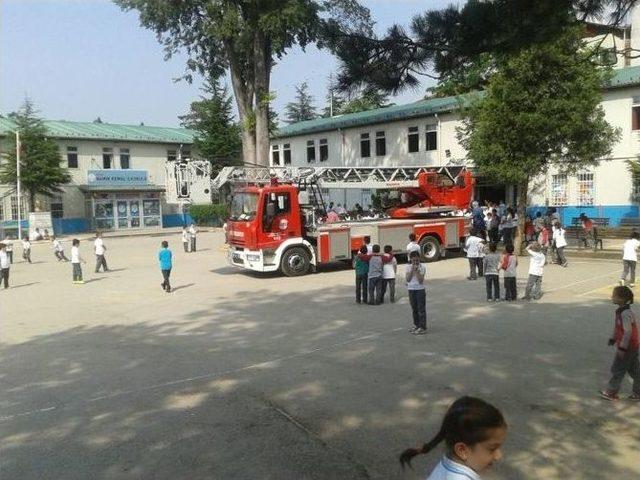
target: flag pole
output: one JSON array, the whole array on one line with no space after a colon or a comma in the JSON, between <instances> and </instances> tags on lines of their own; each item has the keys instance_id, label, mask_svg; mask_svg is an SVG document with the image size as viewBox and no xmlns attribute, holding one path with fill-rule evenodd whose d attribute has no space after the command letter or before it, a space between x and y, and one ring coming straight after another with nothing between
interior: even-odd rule
<instances>
[{"instance_id":1,"label":"flag pole","mask_svg":"<svg viewBox=\"0 0 640 480\"><path fill-rule=\"evenodd\" d=\"M18 240L22 240L21 225L21 191L20 168L20 157L21 149L19 131L16 130L16 159L17 193L17 209L18 231Z\"/></svg>"}]
</instances>

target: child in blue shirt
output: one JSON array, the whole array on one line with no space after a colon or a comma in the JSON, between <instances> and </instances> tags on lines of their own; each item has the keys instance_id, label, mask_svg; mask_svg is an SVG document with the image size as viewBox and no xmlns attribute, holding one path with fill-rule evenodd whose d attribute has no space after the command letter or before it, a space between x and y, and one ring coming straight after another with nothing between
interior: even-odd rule
<instances>
[{"instance_id":1,"label":"child in blue shirt","mask_svg":"<svg viewBox=\"0 0 640 480\"><path fill-rule=\"evenodd\" d=\"M161 246L162 247L158 255L158 258L163 278L163 283L162 281L161 286L168 294L171 290L169 279L172 267L172 254L171 250L169 250L167 241L162 241Z\"/></svg>"}]
</instances>

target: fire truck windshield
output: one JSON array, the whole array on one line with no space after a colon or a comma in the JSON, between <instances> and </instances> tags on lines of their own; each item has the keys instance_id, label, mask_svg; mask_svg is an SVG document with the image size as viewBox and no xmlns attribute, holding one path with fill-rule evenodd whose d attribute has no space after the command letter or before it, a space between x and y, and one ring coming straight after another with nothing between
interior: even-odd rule
<instances>
[{"instance_id":1,"label":"fire truck windshield","mask_svg":"<svg viewBox=\"0 0 640 480\"><path fill-rule=\"evenodd\" d=\"M258 202L258 193L236 193L232 198L229 219L239 221L249 221L255 218Z\"/></svg>"}]
</instances>

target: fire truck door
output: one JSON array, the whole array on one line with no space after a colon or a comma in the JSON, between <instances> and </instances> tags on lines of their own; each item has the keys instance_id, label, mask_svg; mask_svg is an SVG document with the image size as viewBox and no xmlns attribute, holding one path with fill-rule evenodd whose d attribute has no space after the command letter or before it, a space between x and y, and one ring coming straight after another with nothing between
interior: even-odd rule
<instances>
[{"instance_id":1,"label":"fire truck door","mask_svg":"<svg viewBox=\"0 0 640 480\"><path fill-rule=\"evenodd\" d=\"M289 238L297 235L295 228L295 222L291 222L291 201L289 192L274 192L265 197L262 234L267 242L280 243Z\"/></svg>"}]
</instances>

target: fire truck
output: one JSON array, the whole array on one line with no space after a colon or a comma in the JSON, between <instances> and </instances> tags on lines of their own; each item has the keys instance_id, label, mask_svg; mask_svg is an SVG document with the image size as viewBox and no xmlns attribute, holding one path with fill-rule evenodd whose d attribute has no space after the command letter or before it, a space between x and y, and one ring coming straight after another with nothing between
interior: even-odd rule
<instances>
[{"instance_id":1,"label":"fire truck","mask_svg":"<svg viewBox=\"0 0 640 480\"><path fill-rule=\"evenodd\" d=\"M424 261L436 261L450 249L459 249L467 234L467 223L464 217L454 212L468 208L472 196L474 180L470 172L463 167L318 167L225 167L211 183L211 189L218 190L224 185L231 184L230 216L226 224L229 263L238 267L261 272L279 271L288 276L299 276L315 270L318 265L344 260L350 261L364 243L365 237L369 237L371 244L392 245L397 253L403 253L410 233L416 234ZM326 222L327 213L322 193L323 188L387 189L394 194L383 218Z\"/></svg>"}]
</instances>

